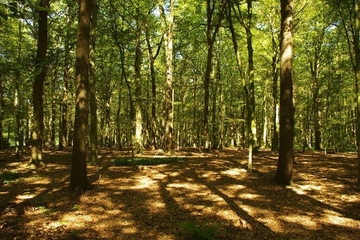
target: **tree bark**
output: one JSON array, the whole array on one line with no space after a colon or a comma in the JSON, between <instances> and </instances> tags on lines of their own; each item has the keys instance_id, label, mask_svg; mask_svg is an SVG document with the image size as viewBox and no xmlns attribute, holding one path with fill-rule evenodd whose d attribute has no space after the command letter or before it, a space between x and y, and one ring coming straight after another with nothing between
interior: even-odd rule
<instances>
[{"instance_id":1,"label":"tree bark","mask_svg":"<svg viewBox=\"0 0 360 240\"><path fill-rule=\"evenodd\" d=\"M355 54L355 70L356 92L356 104L357 118L356 116L357 124L356 123L357 127L356 135L357 143L358 165L358 179L357 183L359 187L360 185L360 94L359 90L360 84L360 53L359 38L360 24L360 20L359 5L358 0L354 0L355 22L354 46Z\"/></svg>"},{"instance_id":2,"label":"tree bark","mask_svg":"<svg viewBox=\"0 0 360 240\"><path fill-rule=\"evenodd\" d=\"M140 23L140 10L137 6L136 13L136 29L135 36L136 34L135 59L134 65L135 73L135 110L135 128L133 144L133 150L137 153L141 153L143 148L142 144L143 138L142 129L142 116L141 107L142 103L141 96L141 66L142 60L141 37L141 33L142 31Z\"/></svg>"},{"instance_id":3,"label":"tree bark","mask_svg":"<svg viewBox=\"0 0 360 240\"><path fill-rule=\"evenodd\" d=\"M149 57L149 65L151 81L151 120L150 137L152 140L152 145L156 150L158 146L157 139L156 108L156 97L157 93L156 88L156 75L154 63L160 51L160 46L161 48L163 38L161 38L160 42L158 45L157 51L155 55L153 54L150 35L149 32L149 28L147 24L146 27L146 31L145 29L146 36L146 40L148 49Z\"/></svg>"},{"instance_id":4,"label":"tree bark","mask_svg":"<svg viewBox=\"0 0 360 240\"><path fill-rule=\"evenodd\" d=\"M293 63L293 37L292 33L293 29L293 7L294 5L293 0L281 0L281 33L280 54L281 58L280 77L280 144L278 164L275 180L278 183L282 185L290 185L292 181L294 154L294 117L293 94L293 87L292 83L293 79L293 71L292 67Z\"/></svg>"},{"instance_id":5,"label":"tree bark","mask_svg":"<svg viewBox=\"0 0 360 240\"><path fill-rule=\"evenodd\" d=\"M90 87L89 91L90 97L89 99L90 101L90 151L89 162L95 164L99 164L98 153L98 142L97 119L97 112L96 89L96 59L95 52L97 33L97 16L99 7L96 0L92 0L92 15L91 22L90 45L90 78L89 76L90 83Z\"/></svg>"},{"instance_id":6,"label":"tree bark","mask_svg":"<svg viewBox=\"0 0 360 240\"><path fill-rule=\"evenodd\" d=\"M209 111L210 91L211 73L212 69L213 51L216 36L217 36L223 16L225 8L224 9L225 5L219 5L218 14L217 19L214 15L216 3L211 3L211 0L206 0L207 8L207 23L206 28L207 50L207 54L206 67L204 79L204 104L203 127L203 135L205 143L204 144L205 149L211 149L210 143L209 124Z\"/></svg>"},{"instance_id":7,"label":"tree bark","mask_svg":"<svg viewBox=\"0 0 360 240\"><path fill-rule=\"evenodd\" d=\"M85 191L88 187L87 171L86 158L86 152L87 148L86 144L88 121L89 108L88 103L89 73L89 49L90 29L90 25L92 4L92 0L80 0L80 4L78 20L77 38L76 47L76 104L75 113L74 136L74 143L72 155L71 177L70 182L70 190L79 189Z\"/></svg>"},{"instance_id":8,"label":"tree bark","mask_svg":"<svg viewBox=\"0 0 360 240\"><path fill-rule=\"evenodd\" d=\"M170 0L169 5L169 12L167 18L164 8L165 2L160 8L160 13L162 17L162 22L164 30L163 38L165 47L166 67L166 77L164 90L165 94L165 151L169 153L173 152L175 146L174 142L173 119L173 65L172 61L173 55L173 29L174 21L173 23L174 13L174 1Z\"/></svg>"},{"instance_id":9,"label":"tree bark","mask_svg":"<svg viewBox=\"0 0 360 240\"><path fill-rule=\"evenodd\" d=\"M35 68L35 79L33 85L33 120L32 124L31 145L31 156L29 164L34 167L44 166L43 160L42 153L42 145L44 125L43 120L43 95L44 83L46 76L47 69L46 62L46 56L48 40L48 33L47 20L49 4L49 0L40 0L40 6L41 10L39 11L38 30L38 35L37 50Z\"/></svg>"}]
</instances>

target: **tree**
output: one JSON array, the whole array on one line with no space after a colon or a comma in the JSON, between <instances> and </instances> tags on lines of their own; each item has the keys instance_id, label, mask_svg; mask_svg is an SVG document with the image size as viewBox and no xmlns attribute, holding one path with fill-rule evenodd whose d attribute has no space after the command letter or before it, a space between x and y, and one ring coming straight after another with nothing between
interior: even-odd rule
<instances>
[{"instance_id":1,"label":"tree","mask_svg":"<svg viewBox=\"0 0 360 240\"><path fill-rule=\"evenodd\" d=\"M174 148L173 125L173 65L172 61L173 57L173 37L174 15L174 1L170 0L169 5L169 14L166 18L165 12L164 3L159 6L163 24L164 32L163 36L165 48L166 68L165 95L165 150L168 152L172 152Z\"/></svg>"},{"instance_id":2,"label":"tree","mask_svg":"<svg viewBox=\"0 0 360 240\"><path fill-rule=\"evenodd\" d=\"M97 20L98 10L99 6L96 0L93 0L92 7L91 29L90 44L90 63L91 61L90 70L90 87L89 91L90 97L90 110L91 114L90 123L90 149L91 147L90 153L89 162L97 164L99 163L98 156L98 143L97 120L97 112L96 89L96 61L95 50L97 34L96 29L97 31Z\"/></svg>"},{"instance_id":3,"label":"tree","mask_svg":"<svg viewBox=\"0 0 360 240\"><path fill-rule=\"evenodd\" d=\"M359 89L360 85L360 46L359 41L360 33L359 35L360 29L360 15L359 4L357 0L354 0L354 4L355 26L354 42L355 60L355 80L356 86L355 90L356 96L356 107L357 117L356 121L357 129L356 136L357 142L358 164L358 179L357 183L359 187L360 185L360 93Z\"/></svg>"},{"instance_id":4,"label":"tree","mask_svg":"<svg viewBox=\"0 0 360 240\"><path fill-rule=\"evenodd\" d=\"M225 6L227 6L220 1L212 0L207 0L206 2L207 10L206 32L207 52L206 67L204 79L204 110L203 121L204 119L203 131L205 143L205 148L210 149L211 147L209 141L209 110L210 88L212 67L213 63L214 49L214 45L225 11Z\"/></svg>"},{"instance_id":5,"label":"tree","mask_svg":"<svg viewBox=\"0 0 360 240\"><path fill-rule=\"evenodd\" d=\"M75 112L74 135L74 139L72 155L72 161L70 185L70 189L74 190L75 189L86 190L88 186L86 158L86 152L87 148L86 144L88 121L88 116L89 112L88 101L89 73L89 53L90 27L92 4L92 0L80 0L80 5L78 17L77 42L76 43L76 101Z\"/></svg>"},{"instance_id":6,"label":"tree","mask_svg":"<svg viewBox=\"0 0 360 240\"><path fill-rule=\"evenodd\" d=\"M40 0L39 5L38 36L37 49L35 68L35 79L33 85L33 116L31 140L31 156L29 164L35 167L38 167L44 165L42 156L43 132L44 128L43 117L43 97L44 83L47 71L46 60L48 40L48 27L47 21L49 5L49 0Z\"/></svg>"},{"instance_id":7,"label":"tree","mask_svg":"<svg viewBox=\"0 0 360 240\"><path fill-rule=\"evenodd\" d=\"M280 54L281 61L280 72L280 143L278 165L275 180L278 183L284 185L290 185L292 181L294 154L294 117L293 94L293 69L292 71L293 63L293 10L294 4L293 0L281 0L281 31Z\"/></svg>"}]
</instances>

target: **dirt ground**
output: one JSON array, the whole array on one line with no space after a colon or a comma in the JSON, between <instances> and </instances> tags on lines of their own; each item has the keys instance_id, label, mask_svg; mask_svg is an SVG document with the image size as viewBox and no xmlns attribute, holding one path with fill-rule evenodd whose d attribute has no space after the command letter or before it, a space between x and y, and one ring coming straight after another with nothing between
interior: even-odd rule
<instances>
[{"instance_id":1,"label":"dirt ground","mask_svg":"<svg viewBox=\"0 0 360 240\"><path fill-rule=\"evenodd\" d=\"M89 179L93 184L92 189L82 194L68 190L71 164L71 151L44 151L45 168L33 170L26 165L30 154L25 152L20 160L15 160L12 152L0 151L0 239L193 239L360 239L360 189L356 185L357 164L356 155L348 153L328 154L310 152L296 153L296 164L294 168L294 185L285 188L277 185L272 181L276 171L277 155L268 151L261 151L254 156L254 169L252 173L247 172L247 150L229 149L205 153L193 148L175 152L178 160L173 163L134 167L130 166L115 166L111 160L130 156L131 152L105 149L100 149L101 166L88 166ZM163 157L156 151L145 151L141 157Z\"/></svg>"}]
</instances>

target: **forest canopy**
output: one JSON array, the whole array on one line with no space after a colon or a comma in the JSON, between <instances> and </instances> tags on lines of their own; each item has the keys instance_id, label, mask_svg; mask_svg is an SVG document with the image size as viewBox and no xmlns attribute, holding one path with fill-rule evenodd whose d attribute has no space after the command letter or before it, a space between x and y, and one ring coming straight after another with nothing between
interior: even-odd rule
<instances>
[{"instance_id":1,"label":"forest canopy","mask_svg":"<svg viewBox=\"0 0 360 240\"><path fill-rule=\"evenodd\" d=\"M159 1L135 1L109 0L93 2L96 9L96 22L92 11L92 30L91 35L94 54L91 59L93 82L89 95L94 94L92 105L96 104L96 125L98 145L116 147L131 146L138 137L140 147L175 148L186 146L208 146L212 148L231 147L247 147L250 141L259 147L278 149L279 72L279 57L280 12L279 1L272 0L256 1ZM43 146L71 146L75 108L75 52L78 6L69 0L50 1L48 6L42 7L35 1L12 1L2 0L0 6L0 136L12 146L24 147L31 137L33 99L31 90L37 72L36 45L39 34L38 25L39 11L46 11L48 16L48 37L46 62L42 67L47 68L43 93L44 128L43 135ZM295 148L338 151L356 151L356 114L353 36L354 32L354 1L308 1L294 1L294 53L293 74L295 117ZM253 112L246 108L254 101ZM250 62L249 46L253 51Z\"/></svg>"}]
</instances>

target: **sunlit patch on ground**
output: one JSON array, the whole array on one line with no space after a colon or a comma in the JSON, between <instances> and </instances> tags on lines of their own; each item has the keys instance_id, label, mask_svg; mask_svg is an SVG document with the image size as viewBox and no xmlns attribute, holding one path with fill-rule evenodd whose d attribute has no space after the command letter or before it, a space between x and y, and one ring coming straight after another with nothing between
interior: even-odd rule
<instances>
[{"instance_id":1,"label":"sunlit patch on ground","mask_svg":"<svg viewBox=\"0 0 360 240\"><path fill-rule=\"evenodd\" d=\"M328 159L326 155L309 153L297 154L297 163L294 170L294 185L286 189L271 182L276 170L276 156L268 151L254 156L254 173L247 173L246 151L231 149L207 153L194 149L189 152L176 152L177 156L184 156L184 160L175 163L149 166L136 171L130 166L112 166L110 159L121 156L129 157L131 153L126 151L101 152L102 166L89 166L88 171L93 181L93 188L82 195L68 190L71 154L67 152L49 152L45 157L47 168L31 171L26 167L27 159L21 161L3 163L0 173L14 171L19 175L3 175L13 177L0 186L0 236L7 236L3 239L120 239L185 239L184 230L180 225L185 222L194 222L199 226L216 225L220 234L217 239L356 239L360 234L360 208L359 189L355 187L356 179L356 159L350 155L332 155ZM147 157L157 155L156 150L143 153Z\"/></svg>"}]
</instances>

